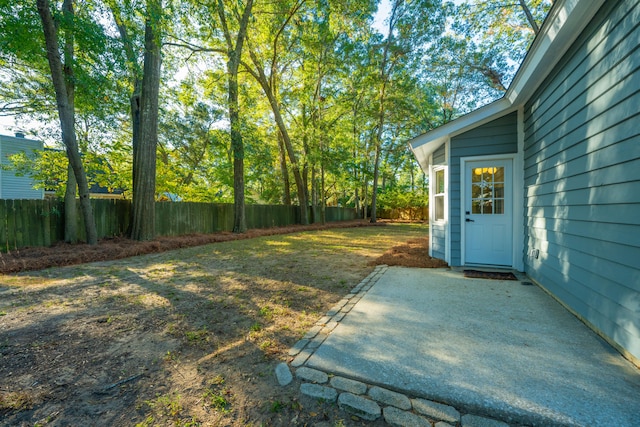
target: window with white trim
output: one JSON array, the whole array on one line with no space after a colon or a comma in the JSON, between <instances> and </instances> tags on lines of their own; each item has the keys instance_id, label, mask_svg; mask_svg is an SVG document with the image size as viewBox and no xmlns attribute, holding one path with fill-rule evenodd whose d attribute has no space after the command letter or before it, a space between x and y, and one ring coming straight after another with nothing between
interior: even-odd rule
<instances>
[{"instance_id":1,"label":"window with white trim","mask_svg":"<svg viewBox=\"0 0 640 427\"><path fill-rule=\"evenodd\" d=\"M434 221L445 221L445 168L434 169L434 185L433 189L434 193L433 195L434 207L433 213L434 217Z\"/></svg>"}]
</instances>

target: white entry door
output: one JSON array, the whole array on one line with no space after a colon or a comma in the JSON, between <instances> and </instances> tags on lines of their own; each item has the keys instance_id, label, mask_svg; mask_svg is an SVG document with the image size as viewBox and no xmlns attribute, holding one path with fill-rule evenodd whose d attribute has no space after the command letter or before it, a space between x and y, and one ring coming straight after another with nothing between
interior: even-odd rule
<instances>
[{"instance_id":1,"label":"white entry door","mask_svg":"<svg viewBox=\"0 0 640 427\"><path fill-rule=\"evenodd\" d=\"M464 168L464 182L463 223L465 264L481 264L501 266L512 266L513 262L512 248L513 242L513 226L512 159L500 160L466 161Z\"/></svg>"}]
</instances>

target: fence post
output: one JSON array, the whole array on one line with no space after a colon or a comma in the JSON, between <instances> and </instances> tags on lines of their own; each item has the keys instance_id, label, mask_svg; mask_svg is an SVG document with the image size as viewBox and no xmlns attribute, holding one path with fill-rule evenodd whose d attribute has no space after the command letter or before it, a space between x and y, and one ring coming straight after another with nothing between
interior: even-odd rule
<instances>
[{"instance_id":1,"label":"fence post","mask_svg":"<svg viewBox=\"0 0 640 427\"><path fill-rule=\"evenodd\" d=\"M0 250L9 251L27 246L43 245L48 246L64 239L64 201L57 199L46 199L42 200L0 200ZM156 202L161 205L156 208L156 223L158 236L231 231L233 226L233 204L226 204L179 202ZM100 238L122 235L126 233L130 220L131 202L127 200L92 199L92 205ZM261 228L294 225L300 223L300 209L296 206L270 205L247 205L247 221L249 228ZM327 221L339 221L353 219L356 215L354 208L327 207ZM83 216L78 214L79 240L85 239Z\"/></svg>"}]
</instances>

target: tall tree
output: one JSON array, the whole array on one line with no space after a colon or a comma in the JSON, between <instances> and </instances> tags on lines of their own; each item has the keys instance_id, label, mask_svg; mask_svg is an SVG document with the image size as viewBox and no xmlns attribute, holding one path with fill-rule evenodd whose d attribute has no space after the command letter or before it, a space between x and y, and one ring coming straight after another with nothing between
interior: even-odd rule
<instances>
[{"instance_id":1,"label":"tall tree","mask_svg":"<svg viewBox=\"0 0 640 427\"><path fill-rule=\"evenodd\" d=\"M67 170L67 176L64 200L65 229L65 242L70 243L76 243L78 239L78 228L76 198L77 182L70 161ZM74 52L74 40L73 27L65 33L64 42L64 61L63 68L65 75L65 79L69 108L75 113L75 79L73 70ZM66 22L72 22L74 17L73 0L65 0L62 7Z\"/></svg>"},{"instance_id":2,"label":"tall tree","mask_svg":"<svg viewBox=\"0 0 640 427\"><path fill-rule=\"evenodd\" d=\"M223 55L226 61L227 96L226 105L228 112L230 129L231 151L233 155L234 222L233 231L237 233L243 233L247 231L245 211L245 173L244 169L245 151L243 140L243 121L240 109L238 76L249 20L252 16L253 0L248 0L243 6L240 2L220 0L213 0L204 3L196 2L193 10L201 21L195 29L191 28L185 31L187 37L196 40L183 40L177 37L178 43L169 44L188 49L193 53L200 52L217 53Z\"/></svg>"},{"instance_id":3,"label":"tall tree","mask_svg":"<svg viewBox=\"0 0 640 427\"><path fill-rule=\"evenodd\" d=\"M60 56L60 47L58 39L58 32L53 18L48 0L37 0L38 12L41 18L45 39L48 61L55 93L63 141L65 145L70 164L77 182L81 207L85 224L86 239L89 244L97 244L97 232L91 204L89 198L89 188L77 142L75 130L75 113L71 99L73 99L73 88L70 95L65 78L65 74ZM65 12L70 19L73 14L72 2L67 2Z\"/></svg>"},{"instance_id":4,"label":"tall tree","mask_svg":"<svg viewBox=\"0 0 640 427\"><path fill-rule=\"evenodd\" d=\"M235 39L227 22L227 15L240 16L240 11L235 7L230 11L225 10L225 5L222 0L217 0L217 11L226 44L227 54L228 106L230 126L231 146L233 152L234 162L234 224L233 231L237 233L243 233L247 230L245 211L245 196L244 147L241 129L242 126L238 96L238 72L241 61L243 47L247 32L247 27L253 5L253 0L248 0L244 6L236 34Z\"/></svg>"},{"instance_id":5,"label":"tall tree","mask_svg":"<svg viewBox=\"0 0 640 427\"><path fill-rule=\"evenodd\" d=\"M303 14L304 19L296 19L296 26L300 40L293 52L298 58L291 72L293 79L302 83L282 90L283 101L297 128L297 133L302 140L304 160L303 179L307 186L310 181L310 197L314 221L326 222L326 206L329 199L336 200L337 185L342 184L343 167L335 167L344 160L350 150L347 146L350 139L344 135L347 131L344 125L349 112L349 99L343 95L347 79L353 70L353 44L362 27L367 27L374 5L366 0L352 3L316 1L310 11Z\"/></svg>"},{"instance_id":6,"label":"tall tree","mask_svg":"<svg viewBox=\"0 0 640 427\"><path fill-rule=\"evenodd\" d=\"M381 52L379 61L378 76L377 122L374 137L375 155L371 215L371 222L376 222L377 218L376 208L379 174L379 163L381 158L387 122L388 109L387 105L388 99L387 95L396 73L415 72L418 64L417 59L422 56L442 33L444 29L445 15L439 0L422 0L416 1L392 0L390 14L387 20L387 32L385 39L379 48Z\"/></svg>"},{"instance_id":7,"label":"tall tree","mask_svg":"<svg viewBox=\"0 0 640 427\"><path fill-rule=\"evenodd\" d=\"M283 51L282 40L292 21L303 5L305 0L296 0L291 3L285 2L274 4L277 10L270 14L265 14L273 19L265 23L263 37L267 37L267 41L263 41L260 47L266 58L261 58L259 54L261 50L253 39L247 39L247 48L249 52L250 62L243 62L245 69L254 77L261 87L267 99L280 134L293 173L296 186L302 224L309 224L307 190L300 165L298 156L295 152L288 128L283 117L281 106L278 97L279 71L279 63ZM256 27L256 33L260 31Z\"/></svg>"},{"instance_id":8,"label":"tall tree","mask_svg":"<svg viewBox=\"0 0 640 427\"><path fill-rule=\"evenodd\" d=\"M131 237L136 240L150 240L155 237L156 161L156 156L158 136L158 108L162 58L161 54L162 32L161 26L162 12L162 0L146 0L147 14L145 18L145 44L143 73L140 100L140 110L139 139L133 147L133 193Z\"/></svg>"},{"instance_id":9,"label":"tall tree","mask_svg":"<svg viewBox=\"0 0 640 427\"><path fill-rule=\"evenodd\" d=\"M143 32L136 29L134 6L131 1L125 0L122 5L118 0L105 0L110 9L119 32L121 45L125 56L125 69L127 70L126 79L129 85L129 109L131 132L131 146L135 147L139 146L140 137L141 93L144 64L140 64L136 36Z\"/></svg>"}]
</instances>

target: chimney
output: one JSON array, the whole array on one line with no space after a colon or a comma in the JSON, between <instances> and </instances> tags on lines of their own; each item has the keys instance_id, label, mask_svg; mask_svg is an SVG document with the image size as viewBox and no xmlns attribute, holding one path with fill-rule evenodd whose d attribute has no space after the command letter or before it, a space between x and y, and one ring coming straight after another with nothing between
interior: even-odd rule
<instances>
[{"instance_id":1,"label":"chimney","mask_svg":"<svg viewBox=\"0 0 640 427\"><path fill-rule=\"evenodd\" d=\"M15 132L15 137L18 138L24 138L25 136L26 135L22 132Z\"/></svg>"}]
</instances>

